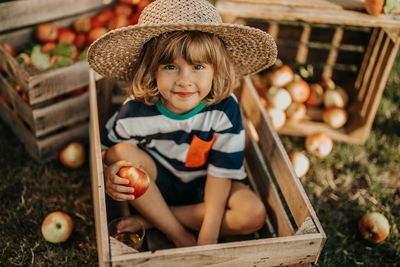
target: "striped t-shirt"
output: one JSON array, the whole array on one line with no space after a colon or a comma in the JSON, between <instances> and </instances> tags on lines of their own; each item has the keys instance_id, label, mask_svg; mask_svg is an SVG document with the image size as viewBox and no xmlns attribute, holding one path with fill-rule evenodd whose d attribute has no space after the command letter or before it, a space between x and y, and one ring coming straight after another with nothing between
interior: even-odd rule
<instances>
[{"instance_id":1,"label":"striped t-shirt","mask_svg":"<svg viewBox=\"0 0 400 267\"><path fill-rule=\"evenodd\" d=\"M206 106L202 103L186 114L181 115L173 113L164 108L159 100L155 105L150 106L130 98L126 100L118 112L111 117L106 125L106 130L102 144L105 147L110 147L117 143L122 142L130 143L142 148L154 157L161 164L184 182L188 182L200 177L210 174L216 177L236 179L244 179L246 175L243 165L244 133L239 105L234 94L216 105Z\"/></svg>"}]
</instances>

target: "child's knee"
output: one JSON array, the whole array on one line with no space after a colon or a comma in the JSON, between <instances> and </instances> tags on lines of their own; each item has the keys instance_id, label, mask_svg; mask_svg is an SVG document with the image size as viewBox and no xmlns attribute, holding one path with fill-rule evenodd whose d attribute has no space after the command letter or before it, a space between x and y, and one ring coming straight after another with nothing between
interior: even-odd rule
<instances>
[{"instance_id":1,"label":"child's knee","mask_svg":"<svg viewBox=\"0 0 400 267\"><path fill-rule=\"evenodd\" d=\"M123 159L126 159L126 155L135 147L130 144L126 143L120 143L116 144L109 149L108 150L105 156L105 159L106 163L110 164Z\"/></svg>"},{"instance_id":2,"label":"child's knee","mask_svg":"<svg viewBox=\"0 0 400 267\"><path fill-rule=\"evenodd\" d=\"M238 222L238 226L242 234L249 234L254 232L260 229L265 223L267 214L266 209L263 203L258 199L254 199L251 201L247 201L241 208L241 213L242 213L241 217L242 219Z\"/></svg>"}]
</instances>

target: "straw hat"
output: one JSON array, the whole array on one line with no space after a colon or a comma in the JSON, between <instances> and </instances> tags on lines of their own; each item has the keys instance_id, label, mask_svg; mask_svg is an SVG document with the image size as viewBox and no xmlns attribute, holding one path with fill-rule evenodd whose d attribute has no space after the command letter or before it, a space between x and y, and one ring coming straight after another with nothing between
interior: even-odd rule
<instances>
[{"instance_id":1,"label":"straw hat","mask_svg":"<svg viewBox=\"0 0 400 267\"><path fill-rule=\"evenodd\" d=\"M102 76L113 79L131 81L135 63L141 52L143 45L152 38L166 32L181 31L201 31L215 34L222 39L233 62L238 75L246 75L258 72L270 66L275 62L277 54L276 44L271 36L262 30L242 25L223 23L215 7L206 0L156 0L147 6L141 13L138 24L116 29L105 34L94 42L88 50L88 61L91 67Z\"/></svg>"}]
</instances>

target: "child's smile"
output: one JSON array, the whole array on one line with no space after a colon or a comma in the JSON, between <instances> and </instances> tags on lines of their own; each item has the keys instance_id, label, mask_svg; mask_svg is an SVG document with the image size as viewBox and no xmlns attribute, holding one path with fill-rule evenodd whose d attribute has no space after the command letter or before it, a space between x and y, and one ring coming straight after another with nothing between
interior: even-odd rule
<instances>
[{"instance_id":1,"label":"child's smile","mask_svg":"<svg viewBox=\"0 0 400 267\"><path fill-rule=\"evenodd\" d=\"M162 97L161 101L164 107L170 111L177 114L183 114L188 112L194 108L208 95L211 90L214 72L213 66L211 64L199 62L199 63L190 64L182 58L176 58L173 63L160 65L156 73L156 77L158 89Z\"/></svg>"}]
</instances>

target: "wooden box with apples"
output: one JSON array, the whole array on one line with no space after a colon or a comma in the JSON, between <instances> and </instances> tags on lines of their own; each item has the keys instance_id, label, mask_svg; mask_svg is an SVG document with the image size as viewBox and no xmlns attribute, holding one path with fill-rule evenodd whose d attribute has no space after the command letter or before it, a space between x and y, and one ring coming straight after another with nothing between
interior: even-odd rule
<instances>
[{"instance_id":1,"label":"wooden box with apples","mask_svg":"<svg viewBox=\"0 0 400 267\"><path fill-rule=\"evenodd\" d=\"M246 137L245 164L252 189L260 196L268 211L268 217L262 230L248 236L226 239L217 244L182 248L176 248L165 242L165 237L160 239L160 233L153 229L146 232L144 249L140 252L126 246L114 238L109 236L108 224L115 214L115 210L110 206L105 193L100 137L105 121L111 114L105 111L111 104L111 97L99 97L99 92L103 92L103 96L109 96L101 86L95 83L95 74L91 70L89 88L90 112L90 160L98 257L100 266L203 266L207 265L220 266L278 266L285 265L308 266L311 262L316 262L323 247L326 237L322 227L311 205L299 180L295 174L288 157L278 136L274 131L260 102L250 79L246 77L237 95L243 109Z\"/></svg>"},{"instance_id":2,"label":"wooden box with apples","mask_svg":"<svg viewBox=\"0 0 400 267\"><path fill-rule=\"evenodd\" d=\"M347 143L362 144L368 138L387 80L399 48L400 16L398 10L386 15L374 16L367 13L364 1L338 1L318 0L306 1L290 0L286 1L264 0L219 0L216 4L218 10L225 22L240 23L260 28L270 33L277 42L280 64L263 73L252 77L254 83L276 129L279 134L305 136L318 132L323 132L335 140Z\"/></svg>"},{"instance_id":3,"label":"wooden box with apples","mask_svg":"<svg viewBox=\"0 0 400 267\"><path fill-rule=\"evenodd\" d=\"M43 161L56 157L61 147L71 140L86 140L87 136L89 112L87 87L89 66L86 60L86 49L97 38L109 30L137 23L138 14L150 0L140 0L141 5L128 5L118 1L85 0L68 2L69 8L65 8L65 1L51 1L33 0L31 1L13 1L0 4L0 71L0 111L0 116L10 127L25 145L27 151L31 156L39 161ZM24 20L20 19L24 10L35 10L27 13Z\"/></svg>"}]
</instances>

